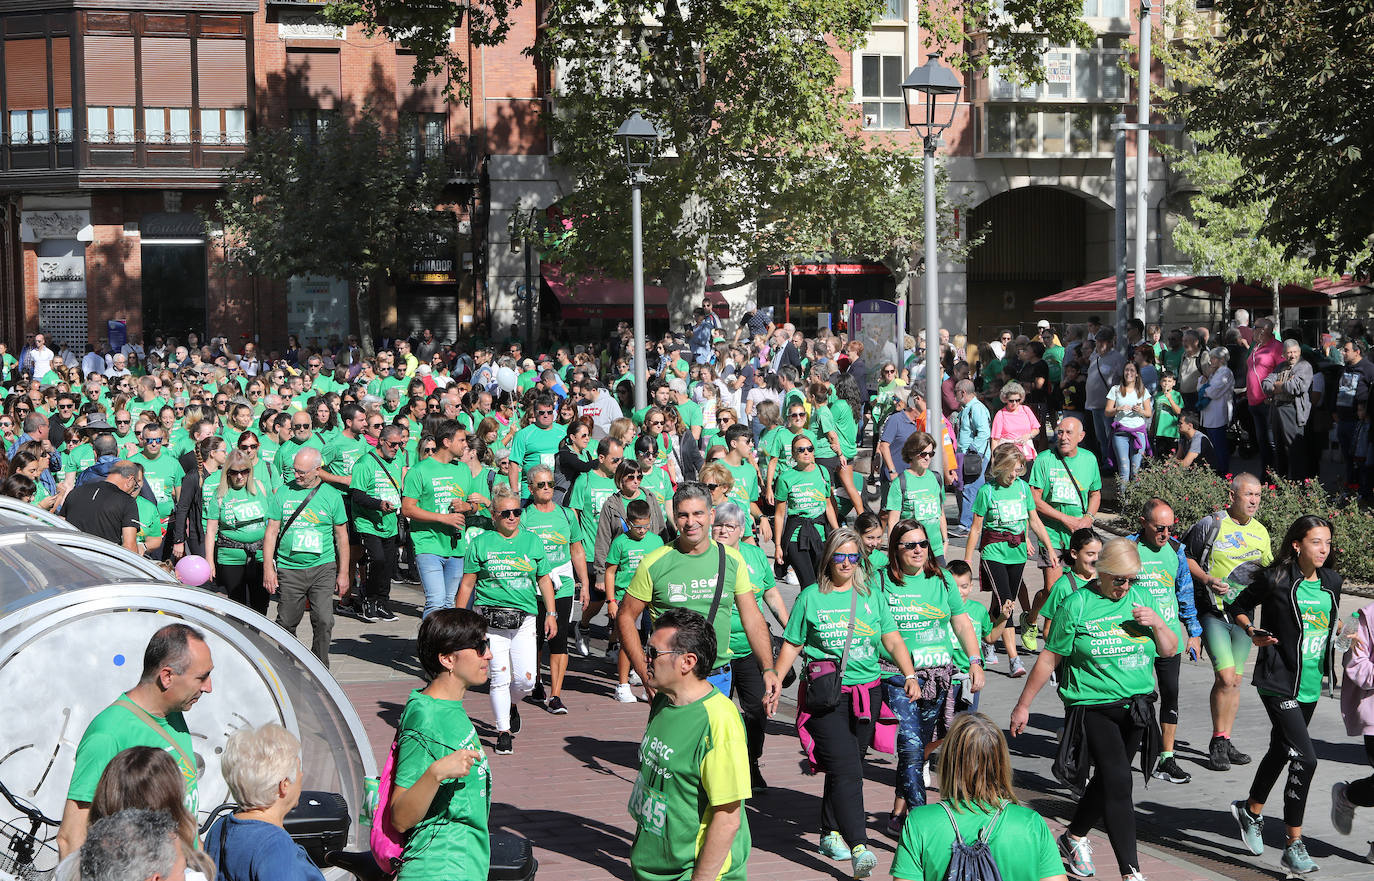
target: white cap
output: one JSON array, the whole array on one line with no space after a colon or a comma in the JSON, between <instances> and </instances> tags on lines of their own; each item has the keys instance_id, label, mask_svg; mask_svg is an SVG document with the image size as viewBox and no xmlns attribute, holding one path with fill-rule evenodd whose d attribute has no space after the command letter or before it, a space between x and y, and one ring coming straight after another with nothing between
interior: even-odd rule
<instances>
[{"instance_id":1,"label":"white cap","mask_svg":"<svg viewBox=\"0 0 1374 881\"><path fill-rule=\"evenodd\" d=\"M1046 319L1042 319L1037 323L1037 327L1042 329L1046 329L1050 327L1050 322Z\"/></svg>"}]
</instances>

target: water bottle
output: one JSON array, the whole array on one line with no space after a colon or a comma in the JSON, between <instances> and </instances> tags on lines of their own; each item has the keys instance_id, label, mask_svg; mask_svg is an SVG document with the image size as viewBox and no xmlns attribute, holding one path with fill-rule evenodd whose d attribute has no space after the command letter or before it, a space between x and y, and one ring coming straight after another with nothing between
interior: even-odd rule
<instances>
[{"instance_id":1,"label":"water bottle","mask_svg":"<svg viewBox=\"0 0 1374 881\"><path fill-rule=\"evenodd\" d=\"M1343 653L1349 649L1352 643L1352 637L1358 630L1359 625L1358 612L1352 612L1349 618L1334 640L1334 647L1335 651Z\"/></svg>"}]
</instances>

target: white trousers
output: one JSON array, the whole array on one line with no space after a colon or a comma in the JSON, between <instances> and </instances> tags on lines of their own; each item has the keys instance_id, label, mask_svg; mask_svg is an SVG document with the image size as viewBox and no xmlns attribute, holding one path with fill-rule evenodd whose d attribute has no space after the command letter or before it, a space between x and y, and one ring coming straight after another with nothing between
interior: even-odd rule
<instances>
[{"instance_id":1,"label":"white trousers","mask_svg":"<svg viewBox=\"0 0 1374 881\"><path fill-rule=\"evenodd\" d=\"M510 711L513 691L515 700L520 700L534 690L538 673L538 657L535 629L536 615L525 616L519 629L488 628L487 634L492 654L489 672L489 693L497 730L501 732L510 730Z\"/></svg>"}]
</instances>

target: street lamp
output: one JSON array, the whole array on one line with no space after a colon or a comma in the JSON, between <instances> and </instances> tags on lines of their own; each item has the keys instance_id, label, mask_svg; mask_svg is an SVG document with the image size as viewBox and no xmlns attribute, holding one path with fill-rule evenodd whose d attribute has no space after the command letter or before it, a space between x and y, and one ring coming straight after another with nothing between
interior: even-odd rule
<instances>
[{"instance_id":1,"label":"street lamp","mask_svg":"<svg viewBox=\"0 0 1374 881\"><path fill-rule=\"evenodd\" d=\"M635 408L640 411L647 406L647 361L645 341L646 330L643 273L641 202L641 187L647 176L646 170L658 153L660 136L654 125L635 110L615 132L615 138L620 142L631 185L632 195L632 264L634 347L633 351Z\"/></svg>"},{"instance_id":2,"label":"street lamp","mask_svg":"<svg viewBox=\"0 0 1374 881\"><path fill-rule=\"evenodd\" d=\"M943 419L941 389L942 373L939 348L940 321L937 298L938 270L935 177L935 154L941 133L952 124L962 86L954 72L940 62L938 54L930 53L925 64L913 70L901 86L910 100L905 102L908 125L922 138L924 151L924 263L925 301L927 430L935 440L931 466L943 483L946 471L943 455ZM904 348L904 307L899 304L898 315L899 347Z\"/></svg>"}]
</instances>

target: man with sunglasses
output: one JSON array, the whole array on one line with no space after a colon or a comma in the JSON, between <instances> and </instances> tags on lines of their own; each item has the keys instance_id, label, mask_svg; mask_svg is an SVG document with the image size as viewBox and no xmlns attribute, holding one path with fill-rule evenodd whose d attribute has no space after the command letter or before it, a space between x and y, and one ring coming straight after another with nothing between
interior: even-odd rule
<instances>
[{"instance_id":1,"label":"man with sunglasses","mask_svg":"<svg viewBox=\"0 0 1374 881\"><path fill-rule=\"evenodd\" d=\"M597 547L597 533L601 512L605 502L617 492L615 477L617 470L624 458L623 446L613 438L603 438L597 445L597 465L577 478L569 495L568 506L578 514L584 549ZM590 652L585 631L591 621L604 605L608 596L604 582L604 566L596 566L593 560L589 589L589 602L585 603L580 621L573 622L572 637L575 649L581 656L588 656Z\"/></svg>"},{"instance_id":2,"label":"man with sunglasses","mask_svg":"<svg viewBox=\"0 0 1374 881\"><path fill-rule=\"evenodd\" d=\"M291 414L289 424L290 435L281 442L274 459L275 464L279 471L281 483L288 483L294 478L293 465L295 455L303 449L308 448L316 450L323 460L324 444L314 432L313 421L310 412L298 411Z\"/></svg>"},{"instance_id":3,"label":"man with sunglasses","mask_svg":"<svg viewBox=\"0 0 1374 881\"><path fill-rule=\"evenodd\" d=\"M144 427L141 437L141 450L130 459L143 468L143 495L156 503L159 518L165 529L179 496L181 484L185 471L176 457L166 449L168 436L159 423L150 423Z\"/></svg>"},{"instance_id":4,"label":"man with sunglasses","mask_svg":"<svg viewBox=\"0 0 1374 881\"><path fill-rule=\"evenodd\" d=\"M524 475L537 464L554 468L557 453L567 431L562 427L554 425L556 407L553 395L539 392L534 398L532 407L535 421L517 432L512 442L507 467L507 474L510 486L524 497L528 497L528 488L524 483Z\"/></svg>"},{"instance_id":5,"label":"man with sunglasses","mask_svg":"<svg viewBox=\"0 0 1374 881\"><path fill-rule=\"evenodd\" d=\"M48 437L61 438L65 437L65 431L75 423L77 415L77 396L67 392L63 392L58 395L56 411L49 418L50 428Z\"/></svg>"},{"instance_id":6,"label":"man with sunglasses","mask_svg":"<svg viewBox=\"0 0 1374 881\"><path fill-rule=\"evenodd\" d=\"M353 465L349 484L352 507L352 523L366 557L367 573L360 592L354 599L352 610L363 621L394 621L398 618L389 606L390 587L396 573L399 544L398 513L402 506L401 489L404 478L403 460L398 455L403 444L404 429L396 425L383 425L379 416L369 417L368 432L372 431L372 420L377 424L377 448L368 448Z\"/></svg>"}]
</instances>

